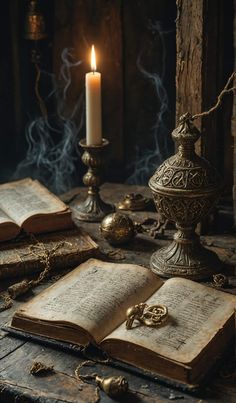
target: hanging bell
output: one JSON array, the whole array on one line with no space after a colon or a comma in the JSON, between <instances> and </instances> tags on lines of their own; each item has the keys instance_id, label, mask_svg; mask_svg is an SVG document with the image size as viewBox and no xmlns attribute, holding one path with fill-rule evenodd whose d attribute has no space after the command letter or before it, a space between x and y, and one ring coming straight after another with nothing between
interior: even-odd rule
<instances>
[{"instance_id":1,"label":"hanging bell","mask_svg":"<svg viewBox=\"0 0 236 403\"><path fill-rule=\"evenodd\" d=\"M29 4L29 8L27 14L26 13L25 28L25 35L24 35L26 39L36 41L43 39L47 37L45 26L45 22L43 14L39 11L37 3L37 0L31 0Z\"/></svg>"},{"instance_id":2,"label":"hanging bell","mask_svg":"<svg viewBox=\"0 0 236 403\"><path fill-rule=\"evenodd\" d=\"M103 377L96 376L95 380L100 389L104 391L108 396L116 398L117 397L121 396L127 392L129 387L128 382L125 377L121 376L115 376L107 377L101 378Z\"/></svg>"}]
</instances>

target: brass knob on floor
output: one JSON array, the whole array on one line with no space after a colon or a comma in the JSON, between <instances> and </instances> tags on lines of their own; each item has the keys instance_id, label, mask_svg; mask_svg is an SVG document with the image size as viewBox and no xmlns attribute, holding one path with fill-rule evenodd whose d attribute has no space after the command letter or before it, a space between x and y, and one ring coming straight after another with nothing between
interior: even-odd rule
<instances>
[{"instance_id":1,"label":"brass knob on floor","mask_svg":"<svg viewBox=\"0 0 236 403\"><path fill-rule=\"evenodd\" d=\"M116 376L101 378L103 377L96 376L95 380L100 389L104 391L105 393L111 397L118 397L124 394L128 391L128 386L129 388L128 382L125 377L121 376Z\"/></svg>"}]
</instances>

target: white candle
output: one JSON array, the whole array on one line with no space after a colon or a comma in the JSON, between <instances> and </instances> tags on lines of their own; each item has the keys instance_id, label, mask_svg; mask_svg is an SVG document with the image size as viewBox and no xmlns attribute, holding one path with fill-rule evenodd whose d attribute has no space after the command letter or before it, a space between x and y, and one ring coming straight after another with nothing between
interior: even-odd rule
<instances>
[{"instance_id":1,"label":"white candle","mask_svg":"<svg viewBox=\"0 0 236 403\"><path fill-rule=\"evenodd\" d=\"M86 141L87 145L100 145L102 142L102 135L101 112L101 74L98 72L96 72L96 62L94 46L93 44L91 54L91 66L92 72L87 73L85 81L86 89Z\"/></svg>"}]
</instances>

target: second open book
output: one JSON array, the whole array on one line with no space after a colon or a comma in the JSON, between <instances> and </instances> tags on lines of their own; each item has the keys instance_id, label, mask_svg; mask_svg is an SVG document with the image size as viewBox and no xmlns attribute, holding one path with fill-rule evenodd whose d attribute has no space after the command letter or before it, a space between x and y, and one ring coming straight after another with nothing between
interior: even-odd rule
<instances>
[{"instance_id":1,"label":"second open book","mask_svg":"<svg viewBox=\"0 0 236 403\"><path fill-rule=\"evenodd\" d=\"M35 234L60 230L71 228L73 224L69 207L65 205L62 201L39 182L29 178L0 185L0 241L12 239L18 235L22 229L26 232Z\"/></svg>"},{"instance_id":2,"label":"second open book","mask_svg":"<svg viewBox=\"0 0 236 403\"><path fill-rule=\"evenodd\" d=\"M20 308L15 314L12 320L11 327L79 345L86 345L89 341L98 344L112 357L169 378L188 384L198 384L214 361L214 357L224 351L234 336L234 310L236 302L236 297L218 291L192 281L179 278L175 278L168 280L164 283L148 269L137 265L106 263L95 259L91 259L81 265ZM169 320L164 326L157 328L137 326L127 331L125 324L127 308L142 301L148 304L163 304L167 306L170 316Z\"/></svg>"}]
</instances>

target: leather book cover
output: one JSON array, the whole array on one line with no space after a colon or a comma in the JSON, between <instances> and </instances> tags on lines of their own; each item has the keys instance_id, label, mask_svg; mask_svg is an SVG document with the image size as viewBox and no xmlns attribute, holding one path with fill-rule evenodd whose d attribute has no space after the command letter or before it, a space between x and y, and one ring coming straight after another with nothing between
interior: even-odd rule
<instances>
[{"instance_id":1,"label":"leather book cover","mask_svg":"<svg viewBox=\"0 0 236 403\"><path fill-rule=\"evenodd\" d=\"M53 233L41 234L36 236L5 242L0 245L0 280L28 275L41 271L45 265L43 257L47 253L50 260L50 265L53 270L64 269L76 266L91 257L97 257L99 254L99 250L98 246L85 231L77 228L71 230L59 231Z\"/></svg>"}]
</instances>

